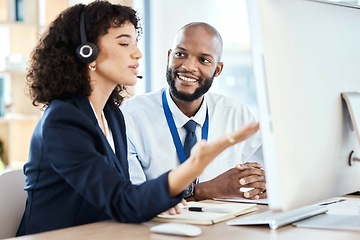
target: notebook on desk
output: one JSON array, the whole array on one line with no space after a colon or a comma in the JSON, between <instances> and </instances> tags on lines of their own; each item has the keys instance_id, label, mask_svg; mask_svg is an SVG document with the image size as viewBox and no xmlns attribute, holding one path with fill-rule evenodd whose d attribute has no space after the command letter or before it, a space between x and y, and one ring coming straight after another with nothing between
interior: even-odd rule
<instances>
[{"instance_id":1,"label":"notebook on desk","mask_svg":"<svg viewBox=\"0 0 360 240\"><path fill-rule=\"evenodd\" d=\"M152 220L162 222L174 222L194 224L201 225L210 225L227 220L234 218L238 216L252 212L257 210L256 204L230 203L213 203L192 202L188 202L187 206L181 207L181 214L172 215L165 213L159 215ZM190 208L206 209L204 212L200 211L189 211ZM227 210L223 212L222 210ZM221 212L217 211L221 210Z\"/></svg>"},{"instance_id":2,"label":"notebook on desk","mask_svg":"<svg viewBox=\"0 0 360 240\"><path fill-rule=\"evenodd\" d=\"M333 201L333 204L328 204L327 206L329 209L326 214L324 214L294 223L292 224L297 227L322 229L343 230L360 231L360 198L352 197L343 197L341 198L337 198L329 199L329 202Z\"/></svg>"},{"instance_id":3,"label":"notebook on desk","mask_svg":"<svg viewBox=\"0 0 360 240\"><path fill-rule=\"evenodd\" d=\"M323 214L294 223L292 225L297 227L308 228L322 229L335 230L358 231L360 231L360 216L348 215Z\"/></svg>"}]
</instances>

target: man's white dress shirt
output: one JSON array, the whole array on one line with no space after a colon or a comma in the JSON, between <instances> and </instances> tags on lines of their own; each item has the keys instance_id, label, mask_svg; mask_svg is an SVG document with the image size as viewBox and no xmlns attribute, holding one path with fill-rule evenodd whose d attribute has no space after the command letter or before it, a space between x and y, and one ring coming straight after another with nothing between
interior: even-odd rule
<instances>
[{"instance_id":1,"label":"man's white dress shirt","mask_svg":"<svg viewBox=\"0 0 360 240\"><path fill-rule=\"evenodd\" d=\"M257 121L254 116L246 106L228 97L218 94L210 93L206 93L202 104L196 115L189 118L180 111L170 96L168 87L158 91L136 96L123 102L121 109L125 117L126 129L128 140L128 152L130 179L134 184L138 184L146 180L153 179L157 177L165 172L175 168L180 164L170 130L167 123L162 104L162 92L166 90L166 97L177 129L182 143L184 143L186 131L182 126L190 119L194 120L197 124L196 133L198 141L201 139L201 131L206 115L206 108L208 109L209 121L208 141L211 141L234 131L249 123ZM207 166L204 172L199 178L199 182L210 180L215 177L240 163L251 161L261 161L261 141L259 132L249 138L227 149L223 152Z\"/></svg>"}]
</instances>

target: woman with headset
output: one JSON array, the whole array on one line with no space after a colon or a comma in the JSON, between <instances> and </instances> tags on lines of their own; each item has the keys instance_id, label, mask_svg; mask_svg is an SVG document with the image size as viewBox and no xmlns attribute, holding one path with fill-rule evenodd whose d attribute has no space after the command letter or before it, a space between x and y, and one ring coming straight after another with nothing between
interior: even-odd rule
<instances>
[{"instance_id":1,"label":"woman with headset","mask_svg":"<svg viewBox=\"0 0 360 240\"><path fill-rule=\"evenodd\" d=\"M182 200L185 188L199 175L215 156L228 147L248 137L258 129L258 124L252 124L231 134L211 143L201 142L194 147L188 160L177 168L162 175L158 178L139 185L132 185L129 179L127 156L127 148L124 117L118 107L123 100L121 94L125 86L133 86L137 80L139 61L142 55L137 46L137 40L141 32L136 12L130 7L115 5L105 1L96 1L88 5L78 4L63 11L52 23L37 45L32 54L27 76L28 89L34 105L45 109L43 115L35 129L32 137L28 162L23 166L26 177L27 205L17 235L24 235L111 219L121 222L136 223L147 221L159 214L175 206Z\"/></svg>"}]
</instances>

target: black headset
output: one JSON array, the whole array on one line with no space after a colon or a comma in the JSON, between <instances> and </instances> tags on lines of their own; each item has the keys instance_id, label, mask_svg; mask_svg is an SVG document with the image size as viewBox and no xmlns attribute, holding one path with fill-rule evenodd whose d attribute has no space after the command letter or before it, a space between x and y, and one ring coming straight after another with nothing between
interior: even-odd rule
<instances>
[{"instance_id":1,"label":"black headset","mask_svg":"<svg viewBox=\"0 0 360 240\"><path fill-rule=\"evenodd\" d=\"M81 14L80 19L80 30L81 44L77 47L76 52L78 58L84 63L90 63L97 59L98 54L98 50L95 44L91 42L87 42L87 38L85 30L85 23L84 10Z\"/></svg>"}]
</instances>

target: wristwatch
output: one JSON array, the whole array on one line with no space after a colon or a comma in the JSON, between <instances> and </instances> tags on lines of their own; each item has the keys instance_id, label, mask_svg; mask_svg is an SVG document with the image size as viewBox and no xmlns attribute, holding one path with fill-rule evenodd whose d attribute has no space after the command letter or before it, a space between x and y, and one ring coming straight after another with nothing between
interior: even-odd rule
<instances>
[{"instance_id":1,"label":"wristwatch","mask_svg":"<svg viewBox=\"0 0 360 240\"><path fill-rule=\"evenodd\" d=\"M185 189L185 193L184 197L185 199L193 196L195 188L195 184L193 182Z\"/></svg>"}]
</instances>

